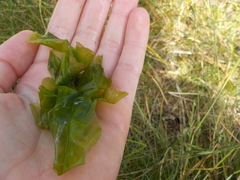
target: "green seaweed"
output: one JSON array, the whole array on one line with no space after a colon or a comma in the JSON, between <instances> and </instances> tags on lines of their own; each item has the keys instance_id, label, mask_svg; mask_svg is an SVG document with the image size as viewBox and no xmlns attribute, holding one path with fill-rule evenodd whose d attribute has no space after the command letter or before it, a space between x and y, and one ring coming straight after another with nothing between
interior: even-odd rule
<instances>
[{"instance_id":1,"label":"green seaweed","mask_svg":"<svg viewBox=\"0 0 240 180\"><path fill-rule=\"evenodd\" d=\"M67 40L63 40L56 37L50 33L43 35L33 32L28 38L29 42L41 44L53 48L50 52L48 63L48 69L52 77L48 77L44 79L39 87L39 102L30 104L36 124L40 128L44 130L50 130L54 139L55 151L55 158L53 168L56 173L60 175L72 168L76 166L84 164L86 153L90 150L92 146L96 144L101 135L101 129L95 110L98 99L112 104L116 103L128 94L111 87L111 78L105 76L102 66L102 56L95 56L93 51L86 48L79 43L78 42L74 49Z\"/></svg>"}]
</instances>

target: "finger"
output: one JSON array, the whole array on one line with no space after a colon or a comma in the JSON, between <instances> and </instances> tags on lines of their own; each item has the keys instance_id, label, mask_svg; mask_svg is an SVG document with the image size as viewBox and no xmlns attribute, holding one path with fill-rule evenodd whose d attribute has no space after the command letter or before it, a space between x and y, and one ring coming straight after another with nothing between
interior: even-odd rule
<instances>
[{"instance_id":1,"label":"finger","mask_svg":"<svg viewBox=\"0 0 240 180\"><path fill-rule=\"evenodd\" d=\"M86 0L59 0L55 8L52 16L48 26L47 31L53 34L57 37L62 39L66 39L70 41L71 41L75 32L82 11ZM44 46L40 46L39 51L35 59L35 62L43 61L47 61L49 54L49 48L48 48Z\"/></svg>"},{"instance_id":2,"label":"finger","mask_svg":"<svg viewBox=\"0 0 240 180\"><path fill-rule=\"evenodd\" d=\"M126 29L127 20L131 11L135 8L137 7L138 0L117 0L119 1L114 1L113 6L111 13L106 29L102 38L101 41L99 48L97 52L98 55L103 55L103 66L105 71L105 75L110 76L111 76L119 58L121 53L124 40L124 36Z\"/></svg>"},{"instance_id":3,"label":"finger","mask_svg":"<svg viewBox=\"0 0 240 180\"><path fill-rule=\"evenodd\" d=\"M134 100L136 90L139 78L141 73L145 55L149 32L149 17L148 13L145 9L141 8L136 8L131 14L127 26L126 35L121 56L119 61L114 71L112 78L113 83L112 86L128 92L130 94L124 99L130 103L131 105Z\"/></svg>"},{"instance_id":4,"label":"finger","mask_svg":"<svg viewBox=\"0 0 240 180\"><path fill-rule=\"evenodd\" d=\"M86 47L94 51L95 52L99 44L99 43L104 26L110 7L112 0L88 0L85 5L84 10L81 16L81 18L76 31L75 34L72 44L74 47L76 42L80 42L82 44Z\"/></svg>"},{"instance_id":5,"label":"finger","mask_svg":"<svg viewBox=\"0 0 240 180\"><path fill-rule=\"evenodd\" d=\"M32 31L22 31L11 38L0 46L0 93L3 92L9 92L9 91L13 85L17 80L19 78L24 74L32 63L35 56L38 48L38 44L32 44L26 41L27 35L28 37L31 32Z\"/></svg>"},{"instance_id":6,"label":"finger","mask_svg":"<svg viewBox=\"0 0 240 180\"><path fill-rule=\"evenodd\" d=\"M100 118L105 120L104 124L109 124L115 128L121 131L126 135L128 131L129 122L130 122L132 108L135 95L144 60L149 31L149 16L146 10L141 8L138 8L132 11L127 24L126 35L121 56L119 61L113 73L111 86L123 91L130 93L122 100L115 105L107 104L109 103L100 102L97 108L97 114L101 116ZM114 117L114 120L111 118Z\"/></svg>"}]
</instances>

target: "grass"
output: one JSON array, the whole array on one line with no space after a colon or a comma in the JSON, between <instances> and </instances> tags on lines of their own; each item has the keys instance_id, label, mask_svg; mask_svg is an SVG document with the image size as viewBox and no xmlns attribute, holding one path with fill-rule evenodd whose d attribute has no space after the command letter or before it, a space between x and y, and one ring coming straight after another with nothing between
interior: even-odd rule
<instances>
[{"instance_id":1,"label":"grass","mask_svg":"<svg viewBox=\"0 0 240 180\"><path fill-rule=\"evenodd\" d=\"M0 42L2 42L6 40L18 32L22 30L31 29L29 30L38 31L39 33L43 33L45 32L45 28L47 25L49 21L54 8L55 3L56 5L57 0L0 0L0 19L1 17L0 26Z\"/></svg>"},{"instance_id":2,"label":"grass","mask_svg":"<svg viewBox=\"0 0 240 180\"><path fill-rule=\"evenodd\" d=\"M141 180L176 179L182 180L203 179L220 179L236 180L240 174L240 100L239 79L240 65L240 0L140 0L139 6L145 7L149 11L151 18L151 29L144 66L135 101L131 126L118 179L122 180L135 179ZM24 29L36 30L43 33L57 0L34 0L30 2L26 0L20 1L0 1L0 14L2 21L0 21L0 41L3 42L16 33Z\"/></svg>"}]
</instances>

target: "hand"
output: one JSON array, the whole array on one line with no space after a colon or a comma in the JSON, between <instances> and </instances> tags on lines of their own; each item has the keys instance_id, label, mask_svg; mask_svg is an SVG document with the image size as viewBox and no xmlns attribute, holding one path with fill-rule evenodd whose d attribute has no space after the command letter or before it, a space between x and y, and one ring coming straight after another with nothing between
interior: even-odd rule
<instances>
[{"instance_id":1,"label":"hand","mask_svg":"<svg viewBox=\"0 0 240 180\"><path fill-rule=\"evenodd\" d=\"M77 41L91 49L98 55L103 55L103 65L106 75L111 77L113 81L112 86L129 93L129 95L115 105L102 102L98 102L96 111L99 118L102 129L102 136L96 144L87 155L85 165L79 166L72 169L61 176L57 176L52 169L54 157L54 145L52 136L50 132L41 130L36 126L29 105L30 103L38 101L38 88L43 78L49 76L47 68L47 62L49 54L49 48L26 42L26 38L32 32L28 31L23 31L17 34L0 46L0 162L0 179L3 180L72 180L112 180L117 178L120 165L129 128L133 103L137 85L142 68L149 31L149 17L147 12L141 8L136 8L138 0L117 0L113 1L112 11L106 26L105 25L108 12L111 7L111 0L59 0L48 27L48 31L60 38L69 40L74 47ZM19 77L21 78L13 93L8 93L10 89Z\"/></svg>"}]
</instances>

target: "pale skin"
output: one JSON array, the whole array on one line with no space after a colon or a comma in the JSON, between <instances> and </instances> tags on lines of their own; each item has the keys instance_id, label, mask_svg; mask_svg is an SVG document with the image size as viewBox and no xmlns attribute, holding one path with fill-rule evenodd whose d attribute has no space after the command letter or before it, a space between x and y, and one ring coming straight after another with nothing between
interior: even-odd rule
<instances>
[{"instance_id":1,"label":"pale skin","mask_svg":"<svg viewBox=\"0 0 240 180\"><path fill-rule=\"evenodd\" d=\"M48 31L60 38L69 40L74 47L77 41L91 49L98 55L103 55L103 65L106 76L111 77L113 81L112 86L129 93L129 95L116 104L112 105L102 102L98 102L96 111L102 128L102 135L98 142L87 155L85 165L75 167L59 177L52 169L54 157L54 146L53 139L50 132L41 130L36 126L29 105L30 103L38 101L38 88L43 78L49 76L47 68L47 63L49 52L48 48L27 42L26 39L31 32L29 31L22 31L11 38L0 46L0 162L0 180L7 180L98 180L113 180L117 178L129 129L133 103L140 74L141 74L149 31L149 16L145 9L137 8L138 0L114 0L111 14L104 30L104 28L109 9L112 0L59 0L48 26ZM11 87L20 76L21 78L13 93L8 93Z\"/></svg>"}]
</instances>

